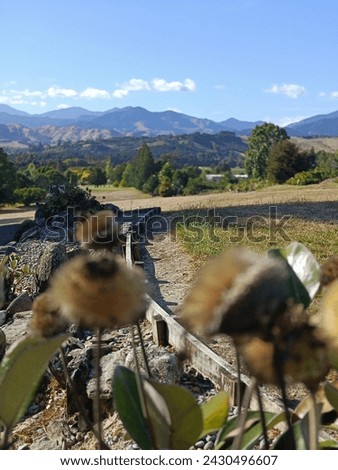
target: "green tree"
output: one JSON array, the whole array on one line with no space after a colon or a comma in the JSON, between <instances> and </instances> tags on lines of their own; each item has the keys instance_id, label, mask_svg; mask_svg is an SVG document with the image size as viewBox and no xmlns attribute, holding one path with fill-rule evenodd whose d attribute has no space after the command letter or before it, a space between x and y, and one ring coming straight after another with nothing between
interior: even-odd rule
<instances>
[{"instance_id":1,"label":"green tree","mask_svg":"<svg viewBox=\"0 0 338 470\"><path fill-rule=\"evenodd\" d=\"M120 184L120 186L124 187L128 187L132 186L133 178L132 180L133 174L133 167L131 163L129 161L125 167L123 172Z\"/></svg>"},{"instance_id":2,"label":"green tree","mask_svg":"<svg viewBox=\"0 0 338 470\"><path fill-rule=\"evenodd\" d=\"M158 189L159 195L165 197L172 196L174 193L173 185L172 184L172 180L174 172L174 168L172 164L171 163L167 161L163 166L158 175L159 183Z\"/></svg>"},{"instance_id":3,"label":"green tree","mask_svg":"<svg viewBox=\"0 0 338 470\"><path fill-rule=\"evenodd\" d=\"M0 204L5 203L9 203L14 201L14 191L16 187L17 181L16 182L17 174L16 169L14 164L9 160L8 156L2 148L0 148Z\"/></svg>"},{"instance_id":4,"label":"green tree","mask_svg":"<svg viewBox=\"0 0 338 470\"><path fill-rule=\"evenodd\" d=\"M103 185L107 183L107 178L105 172L101 167L97 166L94 167L90 169L90 173L88 179L88 183L97 186Z\"/></svg>"},{"instance_id":5,"label":"green tree","mask_svg":"<svg viewBox=\"0 0 338 470\"><path fill-rule=\"evenodd\" d=\"M132 170L131 185L140 190L142 190L143 185L144 185L151 175L153 175L155 171L155 163L153 157L147 144L143 144L138 153L136 157L132 163Z\"/></svg>"},{"instance_id":6,"label":"green tree","mask_svg":"<svg viewBox=\"0 0 338 470\"><path fill-rule=\"evenodd\" d=\"M296 144L289 140L284 140L277 143L271 148L267 165L267 177L271 182L282 184L297 173L309 170L315 167L316 157L314 151L301 151Z\"/></svg>"},{"instance_id":7,"label":"green tree","mask_svg":"<svg viewBox=\"0 0 338 470\"><path fill-rule=\"evenodd\" d=\"M40 202L44 200L46 196L46 190L45 190L41 188L33 187L29 187L27 188L19 188L15 189L14 193L15 199L17 202L22 203L26 206L28 206L33 203Z\"/></svg>"},{"instance_id":8,"label":"green tree","mask_svg":"<svg viewBox=\"0 0 338 470\"><path fill-rule=\"evenodd\" d=\"M266 124L256 126L253 130L248 140L249 144L249 148L246 153L245 166L249 177L258 178L265 178L266 176L267 165L270 151L274 144L289 138L285 129L279 127L279 126L272 123L264 123Z\"/></svg>"}]
</instances>

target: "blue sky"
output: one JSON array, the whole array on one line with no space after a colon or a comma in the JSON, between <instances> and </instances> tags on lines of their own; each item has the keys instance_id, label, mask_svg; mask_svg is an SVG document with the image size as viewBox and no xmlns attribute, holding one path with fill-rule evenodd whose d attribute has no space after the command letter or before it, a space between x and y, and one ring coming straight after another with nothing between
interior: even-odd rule
<instances>
[{"instance_id":1,"label":"blue sky","mask_svg":"<svg viewBox=\"0 0 338 470\"><path fill-rule=\"evenodd\" d=\"M95 111L103 111L116 107L141 106L153 111L175 110L193 116L221 121L231 117L248 121L265 120L282 125L318 114L324 114L338 110L338 62L337 58L338 38L338 0L51 0L50 0L0 0L0 102L20 110L38 114L63 107L78 106Z\"/></svg>"}]
</instances>

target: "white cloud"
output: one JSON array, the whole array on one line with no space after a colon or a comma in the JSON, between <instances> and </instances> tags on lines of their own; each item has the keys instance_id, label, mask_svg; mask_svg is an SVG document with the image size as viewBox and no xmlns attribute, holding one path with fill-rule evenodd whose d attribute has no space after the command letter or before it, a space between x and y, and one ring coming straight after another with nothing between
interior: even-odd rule
<instances>
[{"instance_id":1,"label":"white cloud","mask_svg":"<svg viewBox=\"0 0 338 470\"><path fill-rule=\"evenodd\" d=\"M96 98L103 99L109 99L110 97L110 93L107 91L102 89L92 88L94 87L89 87L80 93L80 97L91 99L98 99Z\"/></svg>"},{"instance_id":2,"label":"white cloud","mask_svg":"<svg viewBox=\"0 0 338 470\"><path fill-rule=\"evenodd\" d=\"M176 92L185 91L195 91L196 85L194 81L188 78L183 81L185 82L177 81L167 81L161 78L156 78L149 82L145 80L133 78L127 82L122 85L111 93L114 98L122 98L129 95L130 92L141 91L152 91L163 92L178 91Z\"/></svg>"},{"instance_id":3,"label":"white cloud","mask_svg":"<svg viewBox=\"0 0 338 470\"><path fill-rule=\"evenodd\" d=\"M274 85L270 88L266 90L264 90L268 93L277 94L281 94L294 99L298 98L303 94L305 93L305 87L295 84L285 84L281 85Z\"/></svg>"},{"instance_id":4,"label":"white cloud","mask_svg":"<svg viewBox=\"0 0 338 470\"><path fill-rule=\"evenodd\" d=\"M49 87L47 91L47 96L53 98L57 98L64 97L68 98L73 97L75 97L79 94L75 91L76 90L63 88Z\"/></svg>"},{"instance_id":5,"label":"white cloud","mask_svg":"<svg viewBox=\"0 0 338 470\"><path fill-rule=\"evenodd\" d=\"M124 83L121 87L117 89L112 92L112 96L115 98L122 98L126 96L131 92L138 91L149 91L150 89L149 83L147 81L140 79L133 78L128 81L129 82Z\"/></svg>"},{"instance_id":6,"label":"white cloud","mask_svg":"<svg viewBox=\"0 0 338 470\"><path fill-rule=\"evenodd\" d=\"M334 91L330 93L330 97L335 99L338 98L338 91Z\"/></svg>"},{"instance_id":7,"label":"white cloud","mask_svg":"<svg viewBox=\"0 0 338 470\"><path fill-rule=\"evenodd\" d=\"M156 78L152 80L152 88L156 91L162 92L175 91L195 91L196 87L196 85L194 81L188 78L184 80L184 82L177 81L173 81L169 82L163 79L157 78Z\"/></svg>"}]
</instances>

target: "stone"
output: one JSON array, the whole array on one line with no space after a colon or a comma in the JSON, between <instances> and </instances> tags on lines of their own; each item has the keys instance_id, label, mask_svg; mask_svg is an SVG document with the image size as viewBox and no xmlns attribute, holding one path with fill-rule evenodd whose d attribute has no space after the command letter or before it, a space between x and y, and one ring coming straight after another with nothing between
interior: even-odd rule
<instances>
[{"instance_id":1,"label":"stone","mask_svg":"<svg viewBox=\"0 0 338 470\"><path fill-rule=\"evenodd\" d=\"M50 279L54 273L68 258L65 245L58 243L52 243L47 246L45 250L41 255L38 261L38 265L36 275L36 287L39 294L45 291L49 284Z\"/></svg>"},{"instance_id":2,"label":"stone","mask_svg":"<svg viewBox=\"0 0 338 470\"><path fill-rule=\"evenodd\" d=\"M152 345L147 348L147 357L150 371L153 378L161 382L170 383L178 383L181 373L181 369L179 360L176 354L169 352L165 349ZM125 366L130 368L136 370L135 360L133 351L130 351L126 357ZM139 351L139 361L143 372L145 372L144 362Z\"/></svg>"},{"instance_id":3,"label":"stone","mask_svg":"<svg viewBox=\"0 0 338 470\"><path fill-rule=\"evenodd\" d=\"M7 317L13 317L14 314L19 312L26 311L30 310L32 306L32 300L30 296L27 292L23 292L17 296L9 305L6 310L7 314Z\"/></svg>"},{"instance_id":4,"label":"stone","mask_svg":"<svg viewBox=\"0 0 338 470\"><path fill-rule=\"evenodd\" d=\"M0 326L4 325L6 321L7 315L7 311L5 310L0 310Z\"/></svg>"},{"instance_id":5,"label":"stone","mask_svg":"<svg viewBox=\"0 0 338 470\"><path fill-rule=\"evenodd\" d=\"M29 219L27 219L22 222L16 231L14 237L14 241L18 242L23 240L22 239L23 235L29 230L38 228L36 224L33 220Z\"/></svg>"},{"instance_id":6,"label":"stone","mask_svg":"<svg viewBox=\"0 0 338 470\"><path fill-rule=\"evenodd\" d=\"M13 315L12 321L10 323L6 323L2 328L6 336L6 342L8 347L18 340L24 337L29 329L29 324L31 320L32 314L31 310L26 312L21 312Z\"/></svg>"}]
</instances>

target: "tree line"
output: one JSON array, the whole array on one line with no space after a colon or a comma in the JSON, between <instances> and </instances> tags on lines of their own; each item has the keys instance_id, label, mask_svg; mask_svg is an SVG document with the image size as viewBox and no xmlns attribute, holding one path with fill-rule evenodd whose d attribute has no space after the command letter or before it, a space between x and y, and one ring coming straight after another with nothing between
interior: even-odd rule
<instances>
[{"instance_id":1,"label":"tree line","mask_svg":"<svg viewBox=\"0 0 338 470\"><path fill-rule=\"evenodd\" d=\"M0 204L19 202L27 205L44 199L51 185L66 185L70 187L76 187L80 185L89 185L100 186L108 183L117 187L133 187L152 195L169 196L195 194L205 191L244 191L256 189L268 184L308 184L317 183L327 178L338 176L338 152L334 153L307 151L301 150L289 137L284 129L272 123L265 123L254 128L248 140L248 148L241 162L247 173L248 178L239 180L232 174L230 158L224 158L212 166L204 167L189 165L179 166L176 161L175 154L165 154L155 160L147 143L142 144L133 159L122 163L113 164L111 157L102 158L98 163L95 159L91 164L79 158L57 159L46 164L31 161L23 166L21 160L11 158L0 147ZM211 172L220 175L217 182L207 180L206 175Z\"/></svg>"}]
</instances>

